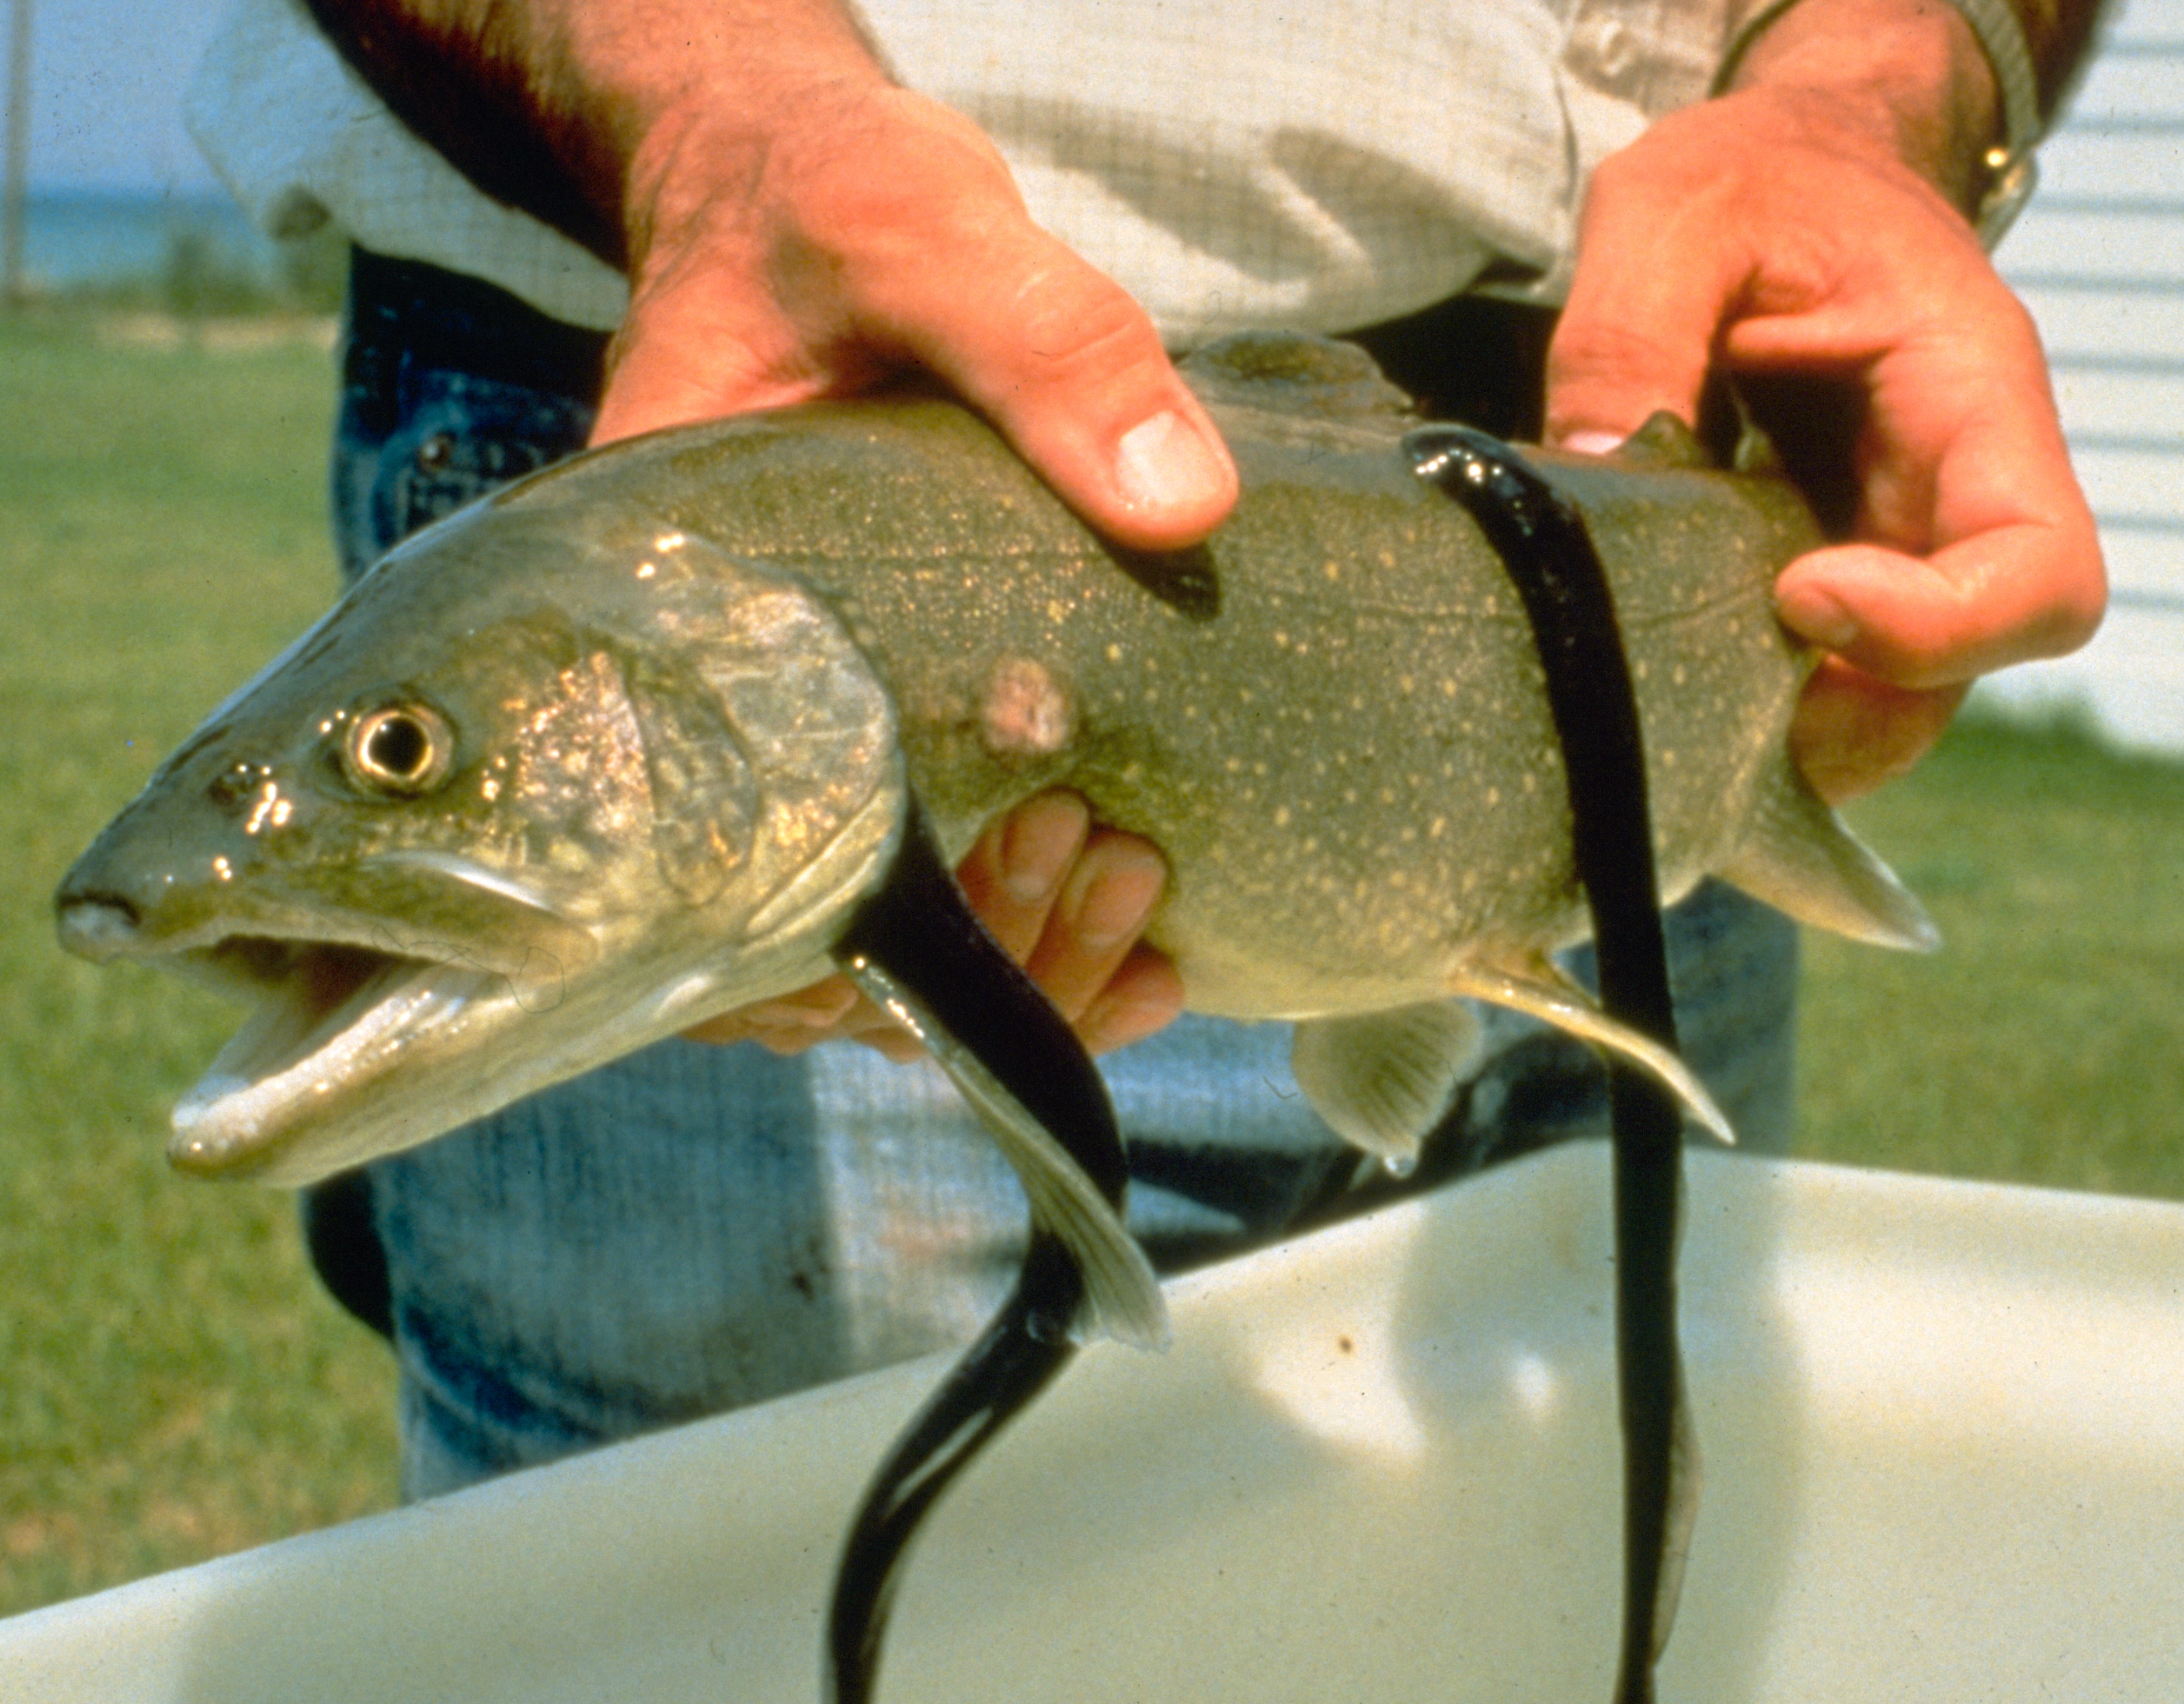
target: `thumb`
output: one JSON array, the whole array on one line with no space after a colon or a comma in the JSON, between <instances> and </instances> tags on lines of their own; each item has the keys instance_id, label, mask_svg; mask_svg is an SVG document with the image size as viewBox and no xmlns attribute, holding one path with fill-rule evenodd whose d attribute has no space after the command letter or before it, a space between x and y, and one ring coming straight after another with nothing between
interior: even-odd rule
<instances>
[{"instance_id":1,"label":"thumb","mask_svg":"<svg viewBox=\"0 0 2184 1704\"><path fill-rule=\"evenodd\" d=\"M996 221L982 232L975 255L946 270L909 269L889 277L881 313L903 346L981 410L1070 506L1103 536L1129 547L1167 550L1197 542L1226 516L1239 493L1237 473L1218 429L1171 364L1151 319L1122 288L1025 216Z\"/></svg>"}]
</instances>

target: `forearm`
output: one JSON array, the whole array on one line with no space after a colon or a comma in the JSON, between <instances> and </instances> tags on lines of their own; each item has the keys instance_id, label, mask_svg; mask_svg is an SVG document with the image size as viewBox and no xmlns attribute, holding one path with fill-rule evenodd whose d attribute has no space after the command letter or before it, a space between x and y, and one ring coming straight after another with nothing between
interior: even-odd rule
<instances>
[{"instance_id":1,"label":"forearm","mask_svg":"<svg viewBox=\"0 0 2184 1704\"><path fill-rule=\"evenodd\" d=\"M1986 156L2001 136L2001 102L1986 52L1961 13L1941 0L1797 0L1749 40L1727 83L1731 90L1763 88L1791 96L1808 91L1816 120L1861 136L1918 171L1961 210L1970 210L1987 183ZM2041 113L2050 116L2081 63L2092 37L2101 0L2009 0L2031 50Z\"/></svg>"},{"instance_id":2,"label":"forearm","mask_svg":"<svg viewBox=\"0 0 2184 1704\"><path fill-rule=\"evenodd\" d=\"M733 174L737 144L721 134L728 124L742 131L742 170L762 172L769 129L829 92L885 85L888 77L851 15L835 0L307 0L319 25L396 115L489 195L537 216L620 267L642 246L661 175L689 132L703 124L713 177Z\"/></svg>"}]
</instances>

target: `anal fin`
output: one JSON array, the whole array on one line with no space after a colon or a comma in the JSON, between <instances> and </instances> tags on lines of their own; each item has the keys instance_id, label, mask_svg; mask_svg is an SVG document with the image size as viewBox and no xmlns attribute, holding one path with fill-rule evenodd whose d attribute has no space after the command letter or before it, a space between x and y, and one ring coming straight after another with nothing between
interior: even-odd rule
<instances>
[{"instance_id":1,"label":"anal fin","mask_svg":"<svg viewBox=\"0 0 2184 1704\"><path fill-rule=\"evenodd\" d=\"M1521 1011L1587 1042L1621 1055L1660 1081L1707 1130L1726 1145L1735 1146L1734 1128L1698 1078L1675 1052L1602 1013L1582 988L1568 978L1547 958L1476 963L1463 968L1451 991Z\"/></svg>"},{"instance_id":2,"label":"anal fin","mask_svg":"<svg viewBox=\"0 0 2184 1704\"><path fill-rule=\"evenodd\" d=\"M1423 1138L1441 1119L1459 1084L1476 1069L1482 1049L1481 1028L1475 1014L1457 1001L1442 1000L1376 1013L1299 1022L1292 1034L1291 1069L1299 1088L1335 1134L1402 1174L1415 1165Z\"/></svg>"}]
</instances>

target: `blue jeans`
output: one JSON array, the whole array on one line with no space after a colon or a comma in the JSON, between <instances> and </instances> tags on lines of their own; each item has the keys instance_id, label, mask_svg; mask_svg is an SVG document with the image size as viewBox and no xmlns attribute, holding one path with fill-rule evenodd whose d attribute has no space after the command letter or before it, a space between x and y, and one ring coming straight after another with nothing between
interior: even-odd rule
<instances>
[{"instance_id":1,"label":"blue jeans","mask_svg":"<svg viewBox=\"0 0 2184 1704\"><path fill-rule=\"evenodd\" d=\"M1013 1277L1026 1226L1022 1196L992 1144L933 1067L896 1067L857 1046L825 1047L799 1058L669 1040L413 1151L383 1160L329 1196L358 1221L313 1241L315 1253L363 1242L384 1267L383 1318L400 1360L404 1492L421 1497L630 1434L739 1406L967 1340ZM601 343L483 286L425 267L357 257L332 476L336 535L345 576L355 576L400 537L485 491L579 449L591 421ZM1103 1063L1131 1158L1130 1224L1163 1270L1215 1259L1342 1210L1359 1165L1306 1107L1288 1073L1288 1028L1189 1017ZM1750 1147L1779 1151L1789 1135L1795 932L1777 913L1711 884L1672 913L1668 939L1686 1051ZM1604 1075L1588 1048L1498 1010L1487 1015L1493 1057L1433 1138L1422 1176L1437 1180L1557 1139L1605 1132Z\"/></svg>"}]
</instances>

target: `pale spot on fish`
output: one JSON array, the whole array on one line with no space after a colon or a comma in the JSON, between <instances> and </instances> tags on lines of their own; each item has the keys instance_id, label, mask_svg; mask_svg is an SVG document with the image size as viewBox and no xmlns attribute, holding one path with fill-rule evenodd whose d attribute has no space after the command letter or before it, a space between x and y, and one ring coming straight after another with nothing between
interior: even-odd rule
<instances>
[{"instance_id":1,"label":"pale spot on fish","mask_svg":"<svg viewBox=\"0 0 2184 1704\"><path fill-rule=\"evenodd\" d=\"M985 750L989 751L1018 751L1022 754L1045 754L1068 745L1075 725L1068 696L1043 664L1029 657L1004 657L994 666L994 677L985 685Z\"/></svg>"}]
</instances>

